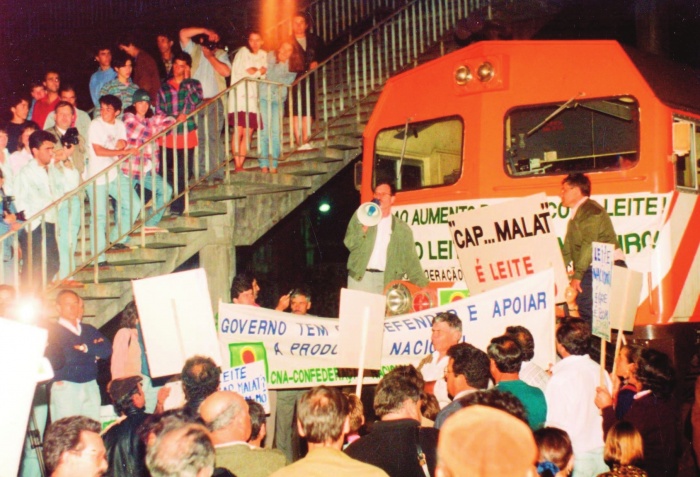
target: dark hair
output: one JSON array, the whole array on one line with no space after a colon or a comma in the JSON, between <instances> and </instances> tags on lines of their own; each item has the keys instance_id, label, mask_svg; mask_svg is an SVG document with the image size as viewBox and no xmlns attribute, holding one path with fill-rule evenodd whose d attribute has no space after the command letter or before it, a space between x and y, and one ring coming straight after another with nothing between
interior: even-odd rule
<instances>
[{"instance_id":1,"label":"dark hair","mask_svg":"<svg viewBox=\"0 0 700 477\"><path fill-rule=\"evenodd\" d=\"M637 380L641 383L644 390L650 390L654 396L665 399L670 397L675 386L675 373L669 356L664 353L653 349L647 348L642 351L639 359L637 362L637 368L635 373Z\"/></svg>"},{"instance_id":2,"label":"dark hair","mask_svg":"<svg viewBox=\"0 0 700 477\"><path fill-rule=\"evenodd\" d=\"M232 281L231 292L231 300L236 299L243 293L253 288L253 281L254 279L251 273L243 272L236 275Z\"/></svg>"},{"instance_id":3,"label":"dark hair","mask_svg":"<svg viewBox=\"0 0 700 477\"><path fill-rule=\"evenodd\" d=\"M46 431L44 438L43 449L43 456L47 471L47 475L52 474L58 466L63 453L69 451L80 451L81 432L92 432L99 434L101 427L97 421L84 416L72 416L57 420L50 425Z\"/></svg>"},{"instance_id":4,"label":"dark hair","mask_svg":"<svg viewBox=\"0 0 700 477\"><path fill-rule=\"evenodd\" d=\"M113 69L119 68L125 66L127 61L131 61L133 67L133 58L125 52L117 48L112 55L112 60L111 65Z\"/></svg>"},{"instance_id":5,"label":"dark hair","mask_svg":"<svg viewBox=\"0 0 700 477\"><path fill-rule=\"evenodd\" d=\"M34 78L30 80L29 85L29 91L31 92L34 88L41 87L45 87L44 84L43 80L38 78Z\"/></svg>"},{"instance_id":6,"label":"dark hair","mask_svg":"<svg viewBox=\"0 0 700 477\"><path fill-rule=\"evenodd\" d=\"M111 106L116 111L121 111L122 107L122 103L121 99L114 95L109 94L99 97L99 105Z\"/></svg>"},{"instance_id":7,"label":"dark hair","mask_svg":"<svg viewBox=\"0 0 700 477\"><path fill-rule=\"evenodd\" d=\"M468 384L472 387L480 389L484 389L488 386L488 382L490 378L489 359L485 352L468 343L459 343L450 347L447 352L447 356L453 359L452 369L455 376L459 375L464 376Z\"/></svg>"},{"instance_id":8,"label":"dark hair","mask_svg":"<svg viewBox=\"0 0 700 477\"><path fill-rule=\"evenodd\" d=\"M470 393L458 400L458 401L463 408L475 405L482 405L498 409L507 412L525 423L529 425L527 419L527 412L522 403L519 399L509 392L501 391L494 388L488 390L481 390Z\"/></svg>"},{"instance_id":9,"label":"dark hair","mask_svg":"<svg viewBox=\"0 0 700 477\"><path fill-rule=\"evenodd\" d=\"M14 94L10 96L9 103L9 109L14 108L20 104L22 102L26 102L29 106L30 102L30 101L26 95L22 94ZM42 85L43 87L43 82Z\"/></svg>"},{"instance_id":10,"label":"dark hair","mask_svg":"<svg viewBox=\"0 0 700 477\"><path fill-rule=\"evenodd\" d=\"M309 443L322 444L339 440L343 434L344 423L348 413L348 406L347 399L339 389L332 387L320 386L307 391L301 398L298 404L298 420Z\"/></svg>"},{"instance_id":11,"label":"dark hair","mask_svg":"<svg viewBox=\"0 0 700 477\"><path fill-rule=\"evenodd\" d=\"M113 401L114 410L117 415L126 415L140 408L137 408L133 401L133 396L138 393L138 382L128 393L121 396L117 401Z\"/></svg>"},{"instance_id":12,"label":"dark hair","mask_svg":"<svg viewBox=\"0 0 700 477\"><path fill-rule=\"evenodd\" d=\"M132 46L130 45L136 46L137 44L136 40L136 36L131 32L129 31L124 33L118 38L117 45L120 46Z\"/></svg>"},{"instance_id":13,"label":"dark hair","mask_svg":"<svg viewBox=\"0 0 700 477\"><path fill-rule=\"evenodd\" d=\"M121 314L120 324L120 328L136 328L139 319L139 315L138 310L134 301L130 301L125 307Z\"/></svg>"},{"instance_id":14,"label":"dark hair","mask_svg":"<svg viewBox=\"0 0 700 477\"><path fill-rule=\"evenodd\" d=\"M390 188L390 192L391 196L395 196L396 194L396 187L394 181L390 180L386 178L378 178L372 190L374 193L378 187L382 185L386 185Z\"/></svg>"},{"instance_id":15,"label":"dark hair","mask_svg":"<svg viewBox=\"0 0 700 477\"><path fill-rule=\"evenodd\" d=\"M421 415L427 419L434 421L440 411L440 407L439 402L434 394L425 393L423 398L421 400Z\"/></svg>"},{"instance_id":16,"label":"dark hair","mask_svg":"<svg viewBox=\"0 0 700 477\"><path fill-rule=\"evenodd\" d=\"M56 144L57 140L54 135L47 131L41 130L36 130L30 135L29 140L29 146L30 150L35 149L39 149L44 142L51 142L52 144Z\"/></svg>"},{"instance_id":17,"label":"dark hair","mask_svg":"<svg viewBox=\"0 0 700 477\"><path fill-rule=\"evenodd\" d=\"M136 109L134 104L131 105L124 109L123 113L125 115L130 113L134 115L137 115ZM144 116L146 118L150 118L154 116L154 114L151 108L149 107Z\"/></svg>"},{"instance_id":18,"label":"dark hair","mask_svg":"<svg viewBox=\"0 0 700 477\"><path fill-rule=\"evenodd\" d=\"M46 70L43 77L44 81L45 81L48 75L52 73L58 74L60 79L60 72L55 68L50 68Z\"/></svg>"},{"instance_id":19,"label":"dark hair","mask_svg":"<svg viewBox=\"0 0 700 477\"><path fill-rule=\"evenodd\" d=\"M196 355L186 360L182 370L182 382L185 395L188 402L200 402L213 393L217 391L220 381L221 370L211 358L199 355Z\"/></svg>"},{"instance_id":20,"label":"dark hair","mask_svg":"<svg viewBox=\"0 0 700 477\"><path fill-rule=\"evenodd\" d=\"M213 470L215 465L215 449L207 430L202 424L188 423L181 427L170 429L160 434L153 445L148 448L146 456L146 465L152 477L169 477L178 476L185 477L197 475L200 470L209 467Z\"/></svg>"},{"instance_id":21,"label":"dark hair","mask_svg":"<svg viewBox=\"0 0 700 477\"><path fill-rule=\"evenodd\" d=\"M587 197L591 195L591 182L589 178L585 174L581 173L573 173L568 175L563 179L562 184L567 184L571 187L578 187L583 195Z\"/></svg>"},{"instance_id":22,"label":"dark hair","mask_svg":"<svg viewBox=\"0 0 700 477\"><path fill-rule=\"evenodd\" d=\"M29 129L36 131L40 131L42 130L38 125L38 124L33 121L27 121L21 125L18 131L18 138L17 151L20 151L22 148L27 147L31 150L31 144L25 144L21 143L23 134Z\"/></svg>"},{"instance_id":23,"label":"dark hair","mask_svg":"<svg viewBox=\"0 0 700 477\"><path fill-rule=\"evenodd\" d=\"M62 107L69 107L71 110L72 114L75 114L75 106L72 104L66 101L59 101L55 107L53 112L57 112L58 109Z\"/></svg>"},{"instance_id":24,"label":"dark hair","mask_svg":"<svg viewBox=\"0 0 700 477\"><path fill-rule=\"evenodd\" d=\"M155 36L156 40L159 36L166 37L169 41L175 42L175 38L173 34L171 32L163 30L160 30L156 32Z\"/></svg>"},{"instance_id":25,"label":"dark hair","mask_svg":"<svg viewBox=\"0 0 700 477\"><path fill-rule=\"evenodd\" d=\"M353 393L343 392L348 402L348 412L350 433L358 432L364 423L364 407L360 398Z\"/></svg>"},{"instance_id":26,"label":"dark hair","mask_svg":"<svg viewBox=\"0 0 700 477\"><path fill-rule=\"evenodd\" d=\"M591 337L591 332L590 325L582 319L578 318L567 318L561 322L556 331L556 339L558 343L562 345L567 352L573 355L584 355L589 352Z\"/></svg>"},{"instance_id":27,"label":"dark hair","mask_svg":"<svg viewBox=\"0 0 700 477\"><path fill-rule=\"evenodd\" d=\"M529 361L533 359L534 355L534 339L532 333L527 328L517 325L519 326L509 326L506 328L505 335L509 336L515 340L519 345L523 353L523 361Z\"/></svg>"},{"instance_id":28,"label":"dark hair","mask_svg":"<svg viewBox=\"0 0 700 477\"><path fill-rule=\"evenodd\" d=\"M493 360L498 370L502 373L519 373L522 362L522 351L519 345L513 338L504 335L492 339L487 349L488 357Z\"/></svg>"},{"instance_id":29,"label":"dark hair","mask_svg":"<svg viewBox=\"0 0 700 477\"><path fill-rule=\"evenodd\" d=\"M172 61L173 59L173 65L177 60L184 61L185 61L188 66L191 67L192 65L192 58L190 54L186 52L182 51L178 51L173 54Z\"/></svg>"},{"instance_id":30,"label":"dark hair","mask_svg":"<svg viewBox=\"0 0 700 477\"><path fill-rule=\"evenodd\" d=\"M570 438L566 431L553 427L545 427L534 432L534 436L539 452L538 463L550 462L559 468L560 471L565 469L573 455L573 450ZM540 477L555 477L555 473L549 468L540 473Z\"/></svg>"},{"instance_id":31,"label":"dark hair","mask_svg":"<svg viewBox=\"0 0 700 477\"><path fill-rule=\"evenodd\" d=\"M376 415L380 417L400 409L407 398L416 403L423 397L422 378L418 372L411 364L407 366L398 366L393 369L383 377L376 388L373 405Z\"/></svg>"},{"instance_id":32,"label":"dark hair","mask_svg":"<svg viewBox=\"0 0 700 477\"><path fill-rule=\"evenodd\" d=\"M97 44L93 50L93 56L98 56L101 51L108 50L109 50L111 54L112 48L105 42L101 42Z\"/></svg>"},{"instance_id":33,"label":"dark hair","mask_svg":"<svg viewBox=\"0 0 700 477\"><path fill-rule=\"evenodd\" d=\"M72 84L68 83L61 83L61 85L58 92L59 92L59 95L63 92L71 91L75 93L76 92L74 87Z\"/></svg>"},{"instance_id":34,"label":"dark hair","mask_svg":"<svg viewBox=\"0 0 700 477\"><path fill-rule=\"evenodd\" d=\"M441 312L435 315L432 321L432 324L443 322L447 323L451 328L462 332L462 322L456 312L451 310L446 312Z\"/></svg>"},{"instance_id":35,"label":"dark hair","mask_svg":"<svg viewBox=\"0 0 700 477\"><path fill-rule=\"evenodd\" d=\"M264 408L261 404L251 399L246 399L248 406L248 412L250 417L251 423L251 434L249 440L250 441L257 439L261 431L262 425L266 424L266 416Z\"/></svg>"}]
</instances>

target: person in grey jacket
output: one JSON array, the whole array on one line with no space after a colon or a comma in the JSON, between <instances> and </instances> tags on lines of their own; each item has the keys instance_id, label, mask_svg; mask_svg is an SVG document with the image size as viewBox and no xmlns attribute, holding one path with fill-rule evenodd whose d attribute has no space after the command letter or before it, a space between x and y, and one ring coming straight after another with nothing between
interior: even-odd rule
<instances>
[{"instance_id":1,"label":"person in grey jacket","mask_svg":"<svg viewBox=\"0 0 700 477\"><path fill-rule=\"evenodd\" d=\"M353 215L346 232L344 243L350 252L348 263L348 288L380 294L391 281L407 278L411 283L424 288L428 283L416 252L412 231L406 223L390 213L395 199L396 190L393 183L379 180L374 189L374 199L378 202L382 216L378 225L369 227L361 224L357 212Z\"/></svg>"}]
</instances>

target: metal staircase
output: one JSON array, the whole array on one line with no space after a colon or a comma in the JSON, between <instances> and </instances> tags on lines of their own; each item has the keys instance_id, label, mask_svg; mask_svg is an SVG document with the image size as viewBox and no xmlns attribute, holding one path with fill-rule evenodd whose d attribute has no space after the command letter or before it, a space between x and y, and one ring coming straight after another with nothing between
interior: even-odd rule
<instances>
[{"instance_id":1,"label":"metal staircase","mask_svg":"<svg viewBox=\"0 0 700 477\"><path fill-rule=\"evenodd\" d=\"M86 199L79 218L82 228L74 255L73 278L86 286L76 291L85 298L85 320L99 327L116 315L132 298L130 280L170 273L194 255L200 252L200 264L207 270L213 302L229 299L228 288L235 269L235 246L252 244L336 174L361 154L361 134L384 83L392 75L443 54L452 46L444 40L455 21L480 6L473 0L413 0L338 51L313 71L299 78L290 88L289 95L292 102L313 82L317 85L317 118L312 131L312 150L298 151L291 132L291 119L287 113L281 131L284 156L277 174L262 174L257 167L257 144L255 140L250 144L246 171L233 174L228 167L231 156L228 136L224 140L228 157L221 158L219 168L226 173L223 182L211 180L215 171L175 171L193 176L187 189L179 192L186 199L186 213L180 217L166 217L158 224L162 231L150 234L140 225L154 213L141 197L142 212L135 225L119 235L131 237L130 249L114 251L112 242L106 245L109 268L99 269L96 258L101 251L93 250L89 237L90 205ZM109 169L85 183L34 217L44 222L50 210L61 206L72 196L83 197L88 187L95 187L95 180L131 158L126 156ZM58 289L44 276L41 281L46 298L54 296ZM266 86L267 82L243 80L229 88ZM17 236L15 232L4 237L17 245ZM198 124L206 130L208 124ZM168 129L154 139L167 134Z\"/></svg>"}]
</instances>

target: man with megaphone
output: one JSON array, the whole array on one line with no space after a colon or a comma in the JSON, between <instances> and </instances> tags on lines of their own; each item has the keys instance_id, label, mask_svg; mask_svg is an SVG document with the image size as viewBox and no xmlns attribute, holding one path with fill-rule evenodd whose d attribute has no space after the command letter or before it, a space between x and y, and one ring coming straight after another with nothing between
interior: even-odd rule
<instances>
[{"instance_id":1,"label":"man with megaphone","mask_svg":"<svg viewBox=\"0 0 700 477\"><path fill-rule=\"evenodd\" d=\"M373 189L374 197L372 202L362 204L350 220L343 242L350 252L348 263L348 288L381 294L391 281L405 279L418 286L425 287L428 283L416 252L414 239L410 227L403 221L390 213L395 199L396 190L394 184L385 180L379 180Z\"/></svg>"}]
</instances>

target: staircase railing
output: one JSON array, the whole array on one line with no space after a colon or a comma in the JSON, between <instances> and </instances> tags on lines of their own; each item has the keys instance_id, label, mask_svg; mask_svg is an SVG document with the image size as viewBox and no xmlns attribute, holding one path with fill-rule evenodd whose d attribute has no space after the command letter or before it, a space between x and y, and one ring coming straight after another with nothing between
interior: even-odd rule
<instances>
[{"instance_id":1,"label":"staircase railing","mask_svg":"<svg viewBox=\"0 0 700 477\"><path fill-rule=\"evenodd\" d=\"M333 41L359 23L371 19L376 24L378 17L392 12L405 4L407 0L317 0L312 2L304 8L304 12L310 21L310 30L321 38L324 42L328 43ZM292 34L292 20L289 16L289 12L284 12L287 17L265 31L267 40L271 40L275 45Z\"/></svg>"},{"instance_id":2,"label":"staircase railing","mask_svg":"<svg viewBox=\"0 0 700 477\"><path fill-rule=\"evenodd\" d=\"M23 223L19 228L0 237L7 244L5 268L0 269L2 283L24 283L27 289L45 290L59 284L52 282L57 252L53 242L55 233L61 243L70 248L62 254L70 261L64 278L84 269L92 270L92 282L100 283L101 264L106 251L128 241L146 246L148 230L146 224L179 197L184 199L184 216L190 213L190 193L194 187L221 175L225 183L231 183L231 173L227 164L242 151L239 141L229 142L228 130L249 127L249 114L241 122L235 114L229 122L227 98L243 87L248 92L257 91L261 87L270 91L288 89L289 101L278 113L281 125L277 137L273 139L271 129L261 129L258 134L267 134L270 140L277 139L289 150L299 146L293 132L293 105L302 102L302 91L317 87L319 95L313 107L319 120L312 125L313 138L328 141L331 121L357 105L362 99L377 88L390 76L415 61L422 52L437 43L454 22L479 6L479 2L472 0L413 0L322 63L315 69L297 78L291 87L263 80L241 80L186 116L194 119L199 136L206 137L211 129L220 131L222 126L209 124L206 112L211 108L223 108L223 145L225 153L217 155L215 163L210 167L209 155L213 154L203 138L197 146L185 143L184 149L193 149L194 157L204 153L204 168L199 168L199 160L174 162L171 168L163 161L160 176L170 177L169 181L158 181L155 174L146 175L144 158L147 148L157 145L162 157L165 150L163 142L177 128L187 124L186 120L170 126L138 149L137 154L122 157ZM258 111L257 95L245 95L244 105L234 99L232 108L250 112ZM169 196L168 189L173 188L172 198L148 207L145 191L148 180L155 195ZM109 219L109 194L115 200L114 226ZM251 137L245 133L243 143L248 152L251 148ZM25 265L21 278L18 272L20 257ZM178 178L187 185L181 190L177 187ZM355 116L357 124L361 121L360 111L358 107ZM105 222L104 230L98 226L99 219ZM134 177L146 178L135 185ZM310 95L304 95L305 101L310 102ZM12 253L22 248L24 254ZM257 140L258 155L261 146ZM85 195L91 198L86 204ZM295 118L299 127L301 119Z\"/></svg>"}]
</instances>

